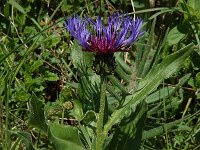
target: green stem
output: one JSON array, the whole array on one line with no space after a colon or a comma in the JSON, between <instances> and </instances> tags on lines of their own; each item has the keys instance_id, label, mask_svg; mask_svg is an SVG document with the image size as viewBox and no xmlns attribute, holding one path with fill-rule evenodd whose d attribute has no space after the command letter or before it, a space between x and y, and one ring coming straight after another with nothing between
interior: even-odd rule
<instances>
[{"instance_id":1,"label":"green stem","mask_svg":"<svg viewBox=\"0 0 200 150\"><path fill-rule=\"evenodd\" d=\"M65 108L64 106L62 112L61 125L65 124L64 123L64 119L65 113Z\"/></svg>"},{"instance_id":2,"label":"green stem","mask_svg":"<svg viewBox=\"0 0 200 150\"><path fill-rule=\"evenodd\" d=\"M9 86L8 79L6 79L5 82L5 105L6 113L5 128L6 128L5 133L5 149L8 150L10 149L10 142L11 144L10 140L9 125Z\"/></svg>"},{"instance_id":3,"label":"green stem","mask_svg":"<svg viewBox=\"0 0 200 150\"><path fill-rule=\"evenodd\" d=\"M106 78L105 76L101 76L101 85L100 98L100 102L99 115L97 123L97 130L96 145L96 150L102 150L103 148L103 146L105 138L106 135L104 135L103 130L104 123L103 125L104 119L104 113L105 105L106 89Z\"/></svg>"},{"instance_id":4,"label":"green stem","mask_svg":"<svg viewBox=\"0 0 200 150\"><path fill-rule=\"evenodd\" d=\"M4 142L3 141L3 107L2 100L0 97L0 143Z\"/></svg>"}]
</instances>

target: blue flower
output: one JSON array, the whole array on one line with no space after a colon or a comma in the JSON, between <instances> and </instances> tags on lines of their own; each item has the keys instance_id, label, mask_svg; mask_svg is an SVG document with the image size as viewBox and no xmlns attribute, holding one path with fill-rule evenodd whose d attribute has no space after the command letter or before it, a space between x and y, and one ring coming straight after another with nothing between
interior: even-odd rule
<instances>
[{"instance_id":1,"label":"blue flower","mask_svg":"<svg viewBox=\"0 0 200 150\"><path fill-rule=\"evenodd\" d=\"M67 18L64 24L66 28L75 39L77 39L84 49L84 51L94 52L100 54L109 54L114 52L123 51L128 51L128 47L130 47L132 43L136 41L137 39L143 32L139 31L142 25L142 19L137 18L135 20L129 16L125 15L120 16L120 14L119 13L115 13L110 16L109 16L106 24L104 24L100 16L95 20L91 19L87 17L84 19L79 18L76 14L72 17Z\"/></svg>"}]
</instances>

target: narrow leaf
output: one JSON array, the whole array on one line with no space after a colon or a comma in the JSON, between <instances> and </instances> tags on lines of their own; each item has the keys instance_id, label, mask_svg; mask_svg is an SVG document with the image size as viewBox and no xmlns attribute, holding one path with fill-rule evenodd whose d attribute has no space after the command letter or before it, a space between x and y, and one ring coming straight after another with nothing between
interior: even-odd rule
<instances>
[{"instance_id":1,"label":"narrow leaf","mask_svg":"<svg viewBox=\"0 0 200 150\"><path fill-rule=\"evenodd\" d=\"M121 58L120 54L116 54L116 60L120 67L124 70L126 74L131 75L132 73L132 71L129 65L125 63L125 61Z\"/></svg>"},{"instance_id":2,"label":"narrow leaf","mask_svg":"<svg viewBox=\"0 0 200 150\"><path fill-rule=\"evenodd\" d=\"M10 4L14 7L19 11L24 14L26 14L26 13L23 7L20 5L14 0L9 0L8 3Z\"/></svg>"},{"instance_id":3,"label":"narrow leaf","mask_svg":"<svg viewBox=\"0 0 200 150\"><path fill-rule=\"evenodd\" d=\"M163 134L172 130L173 129L177 129L178 127L177 125L181 123L183 120L181 120L183 119L172 122L164 124L158 127L156 127L154 128L143 132L142 139L144 140L155 137L156 136Z\"/></svg>"}]
</instances>

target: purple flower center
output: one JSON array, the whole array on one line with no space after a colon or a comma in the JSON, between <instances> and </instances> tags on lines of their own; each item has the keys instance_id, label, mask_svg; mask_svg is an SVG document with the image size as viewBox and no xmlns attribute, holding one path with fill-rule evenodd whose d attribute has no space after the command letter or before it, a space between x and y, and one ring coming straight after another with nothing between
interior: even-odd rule
<instances>
[{"instance_id":1,"label":"purple flower center","mask_svg":"<svg viewBox=\"0 0 200 150\"><path fill-rule=\"evenodd\" d=\"M100 38L93 36L89 37L88 42L88 43L92 48L93 51L99 53L111 53L117 50L113 49L115 41L114 37L113 39L112 37L109 41L109 43L106 36L104 34L104 36Z\"/></svg>"}]
</instances>

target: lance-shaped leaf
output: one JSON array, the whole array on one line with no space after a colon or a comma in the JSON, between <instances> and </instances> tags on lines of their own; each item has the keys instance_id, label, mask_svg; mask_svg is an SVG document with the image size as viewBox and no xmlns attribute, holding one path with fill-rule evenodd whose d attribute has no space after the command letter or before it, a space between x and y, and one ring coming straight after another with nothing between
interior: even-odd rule
<instances>
[{"instance_id":1,"label":"lance-shaped leaf","mask_svg":"<svg viewBox=\"0 0 200 150\"><path fill-rule=\"evenodd\" d=\"M147 110L147 106L145 101L144 101L138 105L137 106L134 112L133 110L130 115L126 117L123 118L118 127L116 130L115 134L114 134L112 139L107 148L108 150L112 149L113 150L129 150L133 149L135 150L140 149L140 145L142 138L143 128L145 124L146 114Z\"/></svg>"},{"instance_id":2,"label":"lance-shaped leaf","mask_svg":"<svg viewBox=\"0 0 200 150\"><path fill-rule=\"evenodd\" d=\"M190 55L193 50L192 47L194 46L193 42L182 49L172 54L167 57L150 72L149 73L143 80L139 83L138 90L135 94L128 96L127 97L125 101L124 106L117 110L113 112L113 113L105 126L104 131L104 132L106 135L113 125L121 121L121 119L125 117L131 110L158 87L163 80L169 77L180 69L182 65L186 58Z\"/></svg>"},{"instance_id":3,"label":"lance-shaped leaf","mask_svg":"<svg viewBox=\"0 0 200 150\"><path fill-rule=\"evenodd\" d=\"M44 103L43 105L42 100L41 102L33 92L31 100L29 104L30 113L29 116L29 123L33 126L39 129L39 130L43 130L45 133L47 130L48 126L46 122L46 120L44 114Z\"/></svg>"}]
</instances>

